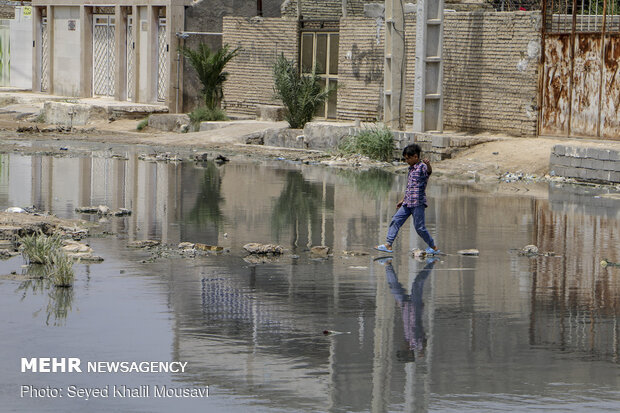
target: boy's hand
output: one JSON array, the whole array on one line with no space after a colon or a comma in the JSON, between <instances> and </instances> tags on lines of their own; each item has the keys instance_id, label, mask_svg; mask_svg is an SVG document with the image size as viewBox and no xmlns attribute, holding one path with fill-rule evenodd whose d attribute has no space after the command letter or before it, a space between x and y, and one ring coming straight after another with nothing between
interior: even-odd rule
<instances>
[{"instance_id":1,"label":"boy's hand","mask_svg":"<svg viewBox=\"0 0 620 413\"><path fill-rule=\"evenodd\" d=\"M428 175L430 176L432 173L432 167L428 158L423 159L423 161L427 167Z\"/></svg>"},{"instance_id":2,"label":"boy's hand","mask_svg":"<svg viewBox=\"0 0 620 413\"><path fill-rule=\"evenodd\" d=\"M400 201L397 203L397 204L396 208L398 209L403 205L404 199Z\"/></svg>"}]
</instances>

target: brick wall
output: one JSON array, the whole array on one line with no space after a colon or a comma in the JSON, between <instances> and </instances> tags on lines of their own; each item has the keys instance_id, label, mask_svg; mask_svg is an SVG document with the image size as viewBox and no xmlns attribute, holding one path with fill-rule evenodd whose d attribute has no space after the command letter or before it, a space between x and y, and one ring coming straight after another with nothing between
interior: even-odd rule
<instances>
[{"instance_id":1,"label":"brick wall","mask_svg":"<svg viewBox=\"0 0 620 413\"><path fill-rule=\"evenodd\" d=\"M535 12L501 13L460 12L446 14L444 30L444 128L448 130L482 130L507 133L519 136L531 136L536 134L537 115L536 106L538 83L536 46L539 46L539 30L540 14ZM341 20L340 50L339 98L338 109L339 118L345 120L369 120L370 114L377 112L382 103L381 93L383 85L383 27L380 27L380 45L376 45L377 21L367 18L349 18ZM408 13L406 17L406 84L404 97L406 101L406 124L409 129L413 121L413 91L415 44L415 13ZM356 58L365 64L355 64Z\"/></svg>"},{"instance_id":2,"label":"brick wall","mask_svg":"<svg viewBox=\"0 0 620 413\"><path fill-rule=\"evenodd\" d=\"M296 20L280 18L256 18L224 17L223 24L223 43L228 44L232 47L242 47L239 55L229 62L225 70L230 74L224 85L224 96L223 105L224 109L232 113L255 115L257 104L278 104L274 97L272 69L277 57L283 53L286 58L298 60L298 24Z\"/></svg>"},{"instance_id":3,"label":"brick wall","mask_svg":"<svg viewBox=\"0 0 620 413\"><path fill-rule=\"evenodd\" d=\"M339 65L338 118L344 120L376 121L382 119L383 105L382 99L383 83L384 32L382 23L378 27L375 20L363 18L348 18L341 20L340 28L339 59Z\"/></svg>"},{"instance_id":4,"label":"brick wall","mask_svg":"<svg viewBox=\"0 0 620 413\"><path fill-rule=\"evenodd\" d=\"M342 15L342 0L302 0L302 7L301 11L303 19L339 19ZM364 11L364 3L384 3L379 0L347 0L347 12L348 16L362 16ZM297 14L297 0L285 0L282 5L282 15L285 16L296 18Z\"/></svg>"},{"instance_id":5,"label":"brick wall","mask_svg":"<svg viewBox=\"0 0 620 413\"><path fill-rule=\"evenodd\" d=\"M15 17L15 6L0 5L0 19L14 19Z\"/></svg>"}]
</instances>

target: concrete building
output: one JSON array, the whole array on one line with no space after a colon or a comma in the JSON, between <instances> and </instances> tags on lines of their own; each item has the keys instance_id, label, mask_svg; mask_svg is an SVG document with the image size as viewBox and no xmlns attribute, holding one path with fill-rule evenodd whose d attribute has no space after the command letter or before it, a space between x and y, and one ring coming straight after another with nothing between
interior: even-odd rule
<instances>
[{"instance_id":1,"label":"concrete building","mask_svg":"<svg viewBox=\"0 0 620 413\"><path fill-rule=\"evenodd\" d=\"M79 97L103 96L117 100L144 103L159 103L168 107L171 112L182 112L184 95L190 102L188 111L195 106L199 87L191 69L183 67L183 59L178 50L183 44L192 47L203 41L214 48L221 46L221 34L222 16L231 14L243 16L269 15L280 16L280 4L278 0L258 2L251 0L232 2L221 0L116 0L107 2L92 0L33 0L32 36L34 43L32 54L32 91Z\"/></svg>"},{"instance_id":2,"label":"concrete building","mask_svg":"<svg viewBox=\"0 0 620 413\"><path fill-rule=\"evenodd\" d=\"M85 97L98 96L111 97L120 101L131 101L145 103L160 103L168 106L172 112L176 109L180 64L176 59L178 42L174 33L183 31L184 9L190 0L165 0L159 1L123 0L103 2L83 0L34 0L33 5L33 18L32 29L34 44L32 55L32 90L67 96Z\"/></svg>"}]
</instances>

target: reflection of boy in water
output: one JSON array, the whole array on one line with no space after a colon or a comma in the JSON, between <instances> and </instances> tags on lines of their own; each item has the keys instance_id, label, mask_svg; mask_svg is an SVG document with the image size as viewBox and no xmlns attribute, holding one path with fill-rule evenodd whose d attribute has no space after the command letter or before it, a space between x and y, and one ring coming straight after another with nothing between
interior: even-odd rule
<instances>
[{"instance_id":1,"label":"reflection of boy in water","mask_svg":"<svg viewBox=\"0 0 620 413\"><path fill-rule=\"evenodd\" d=\"M386 276L390 289L396 300L401 305L405 339L408 346L408 355L404 358L413 360L415 358L414 351L423 354L426 344L426 336L424 330L422 317L423 313L423 302L422 300L424 283L430 274L437 259L428 259L426 265L418 274L412 284L411 291L409 295L400 283L390 261L386 266Z\"/></svg>"}]
</instances>

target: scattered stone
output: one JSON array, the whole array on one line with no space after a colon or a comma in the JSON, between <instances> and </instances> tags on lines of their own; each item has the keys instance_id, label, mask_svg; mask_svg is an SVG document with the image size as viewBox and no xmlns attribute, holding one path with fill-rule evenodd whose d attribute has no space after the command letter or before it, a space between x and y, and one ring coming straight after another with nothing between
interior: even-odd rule
<instances>
[{"instance_id":1,"label":"scattered stone","mask_svg":"<svg viewBox=\"0 0 620 413\"><path fill-rule=\"evenodd\" d=\"M99 205L97 209L97 213L100 215L110 215L111 213L111 211L109 207L104 205Z\"/></svg>"},{"instance_id":2,"label":"scattered stone","mask_svg":"<svg viewBox=\"0 0 620 413\"><path fill-rule=\"evenodd\" d=\"M330 248L326 246L315 246L311 247L311 253L318 256L324 257L328 256L329 252L330 252Z\"/></svg>"},{"instance_id":3,"label":"scattered stone","mask_svg":"<svg viewBox=\"0 0 620 413\"><path fill-rule=\"evenodd\" d=\"M0 259L7 259L20 254L20 253L11 249L0 249Z\"/></svg>"},{"instance_id":4,"label":"scattered stone","mask_svg":"<svg viewBox=\"0 0 620 413\"><path fill-rule=\"evenodd\" d=\"M178 248L181 249L194 249L194 248L196 244L189 242L182 242L178 244Z\"/></svg>"},{"instance_id":5,"label":"scattered stone","mask_svg":"<svg viewBox=\"0 0 620 413\"><path fill-rule=\"evenodd\" d=\"M17 132L21 132L22 133L27 132L31 132L37 133L39 132L39 128L35 125L36 126L21 126L17 128Z\"/></svg>"},{"instance_id":6,"label":"scattered stone","mask_svg":"<svg viewBox=\"0 0 620 413\"><path fill-rule=\"evenodd\" d=\"M154 240L141 240L139 241L134 241L129 243L127 247L136 248L149 248L160 245L160 241Z\"/></svg>"},{"instance_id":7,"label":"scattered stone","mask_svg":"<svg viewBox=\"0 0 620 413\"><path fill-rule=\"evenodd\" d=\"M251 254L275 254L279 255L283 253L284 249L282 246L274 244L248 243L242 247Z\"/></svg>"},{"instance_id":8,"label":"scattered stone","mask_svg":"<svg viewBox=\"0 0 620 413\"><path fill-rule=\"evenodd\" d=\"M198 153L194 155L194 160L198 162L206 162L208 158L208 154L206 152L204 153Z\"/></svg>"},{"instance_id":9,"label":"scattered stone","mask_svg":"<svg viewBox=\"0 0 620 413\"><path fill-rule=\"evenodd\" d=\"M112 215L117 216L127 216L132 214L132 211L129 209L124 208L120 208L117 210L112 212Z\"/></svg>"},{"instance_id":10,"label":"scattered stone","mask_svg":"<svg viewBox=\"0 0 620 413\"><path fill-rule=\"evenodd\" d=\"M479 256L479 250L475 249L463 249L465 250L461 250L457 251L457 254L461 255L470 256Z\"/></svg>"},{"instance_id":11,"label":"scattered stone","mask_svg":"<svg viewBox=\"0 0 620 413\"><path fill-rule=\"evenodd\" d=\"M221 252L225 249L224 248L220 246L215 246L198 243L197 242L194 246L195 249L204 251L213 252Z\"/></svg>"},{"instance_id":12,"label":"scattered stone","mask_svg":"<svg viewBox=\"0 0 620 413\"><path fill-rule=\"evenodd\" d=\"M69 253L66 255L73 259L79 259L80 261L93 262L101 262L105 260L100 256L94 255L90 252L80 252L76 253Z\"/></svg>"},{"instance_id":13,"label":"scattered stone","mask_svg":"<svg viewBox=\"0 0 620 413\"><path fill-rule=\"evenodd\" d=\"M23 213L27 212L22 208L18 207L10 207L6 209L5 212L10 213Z\"/></svg>"},{"instance_id":14,"label":"scattered stone","mask_svg":"<svg viewBox=\"0 0 620 413\"><path fill-rule=\"evenodd\" d=\"M343 254L347 256L368 256L369 254L368 252L362 251L352 251L342 250Z\"/></svg>"},{"instance_id":15,"label":"scattered stone","mask_svg":"<svg viewBox=\"0 0 620 413\"><path fill-rule=\"evenodd\" d=\"M140 154L138 157L139 160L150 162L180 162L183 160L178 156L169 152L163 152L165 153L151 154Z\"/></svg>"},{"instance_id":16,"label":"scattered stone","mask_svg":"<svg viewBox=\"0 0 620 413\"><path fill-rule=\"evenodd\" d=\"M92 206L86 206L84 207L79 207L75 208L75 212L80 213L97 213L98 211L98 207Z\"/></svg>"},{"instance_id":17,"label":"scattered stone","mask_svg":"<svg viewBox=\"0 0 620 413\"><path fill-rule=\"evenodd\" d=\"M534 245L526 245L526 246L519 250L518 249L518 254L522 256L535 257L539 256L548 257L556 256L555 252L543 252L539 251L538 247Z\"/></svg>"},{"instance_id":18,"label":"scattered stone","mask_svg":"<svg viewBox=\"0 0 620 413\"><path fill-rule=\"evenodd\" d=\"M64 240L63 242L64 246L61 248L67 253L92 253L93 249L89 246L73 240Z\"/></svg>"}]
</instances>

